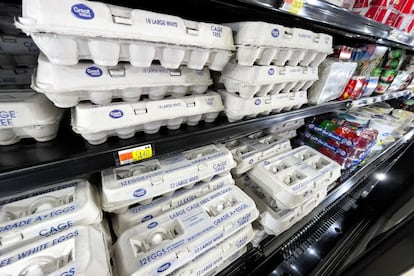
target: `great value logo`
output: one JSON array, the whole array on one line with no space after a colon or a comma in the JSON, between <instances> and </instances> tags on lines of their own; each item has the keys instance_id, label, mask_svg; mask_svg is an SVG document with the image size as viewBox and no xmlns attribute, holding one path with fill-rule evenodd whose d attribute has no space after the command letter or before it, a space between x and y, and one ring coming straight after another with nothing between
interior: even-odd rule
<instances>
[{"instance_id":1,"label":"great value logo","mask_svg":"<svg viewBox=\"0 0 414 276\"><path fill-rule=\"evenodd\" d=\"M271 68L269 69L268 70L268 75L273 75L275 72L276 71L272 68Z\"/></svg>"},{"instance_id":2,"label":"great value logo","mask_svg":"<svg viewBox=\"0 0 414 276\"><path fill-rule=\"evenodd\" d=\"M120 110L117 109L110 111L109 115L110 117L115 119L123 117L124 113ZM135 196L135 192L136 192L135 190L134 194Z\"/></svg>"},{"instance_id":3,"label":"great value logo","mask_svg":"<svg viewBox=\"0 0 414 276\"><path fill-rule=\"evenodd\" d=\"M170 269L171 263L167 262L169 263L166 263L160 266L157 270L157 272L158 272L160 273L166 271L169 267Z\"/></svg>"},{"instance_id":4,"label":"great value logo","mask_svg":"<svg viewBox=\"0 0 414 276\"><path fill-rule=\"evenodd\" d=\"M98 77L102 76L103 72L102 71L99 67L91 66L92 67L88 67L85 71L86 74L91 77Z\"/></svg>"},{"instance_id":5,"label":"great value logo","mask_svg":"<svg viewBox=\"0 0 414 276\"><path fill-rule=\"evenodd\" d=\"M71 7L71 11L73 15L80 19L86 20L90 20L94 18L95 15L94 14L93 10L87 6L83 4L76 4Z\"/></svg>"},{"instance_id":6,"label":"great value logo","mask_svg":"<svg viewBox=\"0 0 414 276\"><path fill-rule=\"evenodd\" d=\"M145 195L147 194L145 193L147 193L145 189L141 188L136 190L135 190L133 194L135 198L136 197L141 197Z\"/></svg>"},{"instance_id":7,"label":"great value logo","mask_svg":"<svg viewBox=\"0 0 414 276\"><path fill-rule=\"evenodd\" d=\"M272 37L277 38L279 35L279 30L275 28L275 30L274 28L271 32Z\"/></svg>"}]
</instances>

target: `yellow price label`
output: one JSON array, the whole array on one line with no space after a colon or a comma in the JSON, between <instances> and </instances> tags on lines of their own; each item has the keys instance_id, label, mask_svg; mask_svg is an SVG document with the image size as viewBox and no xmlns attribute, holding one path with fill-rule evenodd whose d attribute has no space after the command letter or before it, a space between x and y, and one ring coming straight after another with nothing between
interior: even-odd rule
<instances>
[{"instance_id":1,"label":"yellow price label","mask_svg":"<svg viewBox=\"0 0 414 276\"><path fill-rule=\"evenodd\" d=\"M282 9L283 9L293 14L298 14L301 10L302 9L304 4L304 0L286 0L283 5Z\"/></svg>"},{"instance_id":2,"label":"yellow price label","mask_svg":"<svg viewBox=\"0 0 414 276\"><path fill-rule=\"evenodd\" d=\"M119 151L118 154L120 165L122 165L150 158L153 156L153 151L152 147L149 143L148 145L146 145L130 149Z\"/></svg>"}]
</instances>

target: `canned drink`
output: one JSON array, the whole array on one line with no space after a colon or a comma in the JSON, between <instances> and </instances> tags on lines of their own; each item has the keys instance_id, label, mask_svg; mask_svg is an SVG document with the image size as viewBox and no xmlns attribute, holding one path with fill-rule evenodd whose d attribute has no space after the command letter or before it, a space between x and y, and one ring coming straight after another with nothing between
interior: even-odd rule
<instances>
[{"instance_id":1,"label":"canned drink","mask_svg":"<svg viewBox=\"0 0 414 276\"><path fill-rule=\"evenodd\" d=\"M400 61L396 59L391 59L393 60L388 60L385 65L385 68L393 69L397 69L400 62Z\"/></svg>"},{"instance_id":2,"label":"canned drink","mask_svg":"<svg viewBox=\"0 0 414 276\"><path fill-rule=\"evenodd\" d=\"M382 82L391 83L394 79L397 74L397 72L396 70L388 69L384 69L382 72L381 76L380 78Z\"/></svg>"},{"instance_id":3,"label":"canned drink","mask_svg":"<svg viewBox=\"0 0 414 276\"><path fill-rule=\"evenodd\" d=\"M388 59L399 59L402 55L402 51L401 49L398 49L390 51L388 55Z\"/></svg>"}]
</instances>

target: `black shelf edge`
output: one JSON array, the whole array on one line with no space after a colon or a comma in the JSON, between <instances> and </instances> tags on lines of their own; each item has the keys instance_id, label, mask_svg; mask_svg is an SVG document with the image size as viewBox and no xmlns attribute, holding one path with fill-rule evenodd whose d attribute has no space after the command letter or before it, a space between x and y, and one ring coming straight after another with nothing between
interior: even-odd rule
<instances>
[{"instance_id":1,"label":"black shelf edge","mask_svg":"<svg viewBox=\"0 0 414 276\"><path fill-rule=\"evenodd\" d=\"M269 240L265 240L258 249L254 248L249 251L237 261L232 264L219 274L222 275L239 275L239 268L243 267L246 260L251 258L260 259L259 255L261 256L261 260L254 267L254 271L248 271L249 275L255 275L254 272L262 271L262 266L267 265L279 252L282 246L295 235L299 233L310 222L335 202L346 196L349 191L356 185L369 177L380 165L384 161L391 157L406 145L413 140L414 133L414 129L412 129L399 139L392 145L382 152L368 161L365 165L356 171L345 181L336 187L330 192L325 200L310 213L287 230L278 236L276 236Z\"/></svg>"}]
</instances>

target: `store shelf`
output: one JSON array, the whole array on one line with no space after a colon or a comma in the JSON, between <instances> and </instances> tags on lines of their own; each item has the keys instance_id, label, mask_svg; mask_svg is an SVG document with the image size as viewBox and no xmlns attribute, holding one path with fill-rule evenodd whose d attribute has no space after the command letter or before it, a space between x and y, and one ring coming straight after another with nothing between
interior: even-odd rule
<instances>
[{"instance_id":1,"label":"store shelf","mask_svg":"<svg viewBox=\"0 0 414 276\"><path fill-rule=\"evenodd\" d=\"M365 106L368 105L378 102L382 102L388 100L407 96L412 95L413 92L410 90L403 90L405 91L400 91L389 93L382 95L364 98L352 101L352 108Z\"/></svg>"},{"instance_id":2,"label":"store shelf","mask_svg":"<svg viewBox=\"0 0 414 276\"><path fill-rule=\"evenodd\" d=\"M280 235L266 240L262 243L260 249L253 248L249 251L241 258L223 271L220 275L245 275L250 272L253 275L267 275L269 266L276 268L283 260L280 259L281 252L288 241L293 238L299 240L301 235L312 222L317 220L336 202L345 196L352 188L372 175L382 163L391 157L408 144L413 142L414 129L412 129L388 148L377 155L370 158L365 165L350 173L350 176L341 184L332 190L324 201L308 215ZM249 265L251 266L249 270Z\"/></svg>"}]
</instances>

